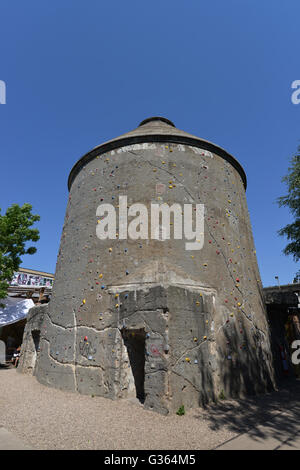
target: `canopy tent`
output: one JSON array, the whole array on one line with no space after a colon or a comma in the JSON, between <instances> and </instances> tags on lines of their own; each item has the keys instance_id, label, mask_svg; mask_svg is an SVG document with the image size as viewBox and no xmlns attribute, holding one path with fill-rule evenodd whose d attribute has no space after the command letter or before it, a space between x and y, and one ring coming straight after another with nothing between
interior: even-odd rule
<instances>
[{"instance_id":1,"label":"canopy tent","mask_svg":"<svg viewBox=\"0 0 300 470\"><path fill-rule=\"evenodd\" d=\"M8 297L2 300L1 298L0 303L4 303L5 307L0 307L0 328L17 322L26 318L29 310L31 308L35 305L32 299L23 299L11 297Z\"/></svg>"}]
</instances>

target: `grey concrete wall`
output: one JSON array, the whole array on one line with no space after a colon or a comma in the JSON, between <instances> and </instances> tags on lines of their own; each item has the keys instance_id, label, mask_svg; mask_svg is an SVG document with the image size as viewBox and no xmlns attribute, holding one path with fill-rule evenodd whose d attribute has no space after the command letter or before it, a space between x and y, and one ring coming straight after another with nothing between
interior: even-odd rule
<instances>
[{"instance_id":1,"label":"grey concrete wall","mask_svg":"<svg viewBox=\"0 0 300 470\"><path fill-rule=\"evenodd\" d=\"M48 311L48 304L44 304L42 305L36 306L30 309L27 316L27 319L23 335L20 358L17 370L19 372L30 374L35 374L37 364L39 356L39 347L37 351L37 349L34 340L34 335L37 333L41 334L46 315Z\"/></svg>"},{"instance_id":2,"label":"grey concrete wall","mask_svg":"<svg viewBox=\"0 0 300 470\"><path fill-rule=\"evenodd\" d=\"M262 295L262 290L243 183L239 173L218 155L187 145L149 143L129 146L100 155L79 172L71 187L58 256L52 298L41 328L41 349L35 374L40 382L52 386L87 394L93 394L115 399L134 395L134 381L127 351L122 338L122 329L144 329L146 336L145 367L145 407L163 413L176 410L183 404L188 408L218 397L223 390L226 396L239 396L246 393L260 392L272 387L273 376L268 327ZM201 203L205 205L204 248L198 251L185 251L185 240L103 240L96 238L96 209L100 203L111 203L118 207L118 195L128 195L128 206L136 202L145 204L150 209L150 203Z\"/></svg>"}]
</instances>

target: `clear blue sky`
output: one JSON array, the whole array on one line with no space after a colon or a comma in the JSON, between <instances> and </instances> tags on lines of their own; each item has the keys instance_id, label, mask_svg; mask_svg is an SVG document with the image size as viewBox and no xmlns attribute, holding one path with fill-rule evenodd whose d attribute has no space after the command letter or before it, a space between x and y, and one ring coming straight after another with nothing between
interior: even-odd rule
<instances>
[{"instance_id":1,"label":"clear blue sky","mask_svg":"<svg viewBox=\"0 0 300 470\"><path fill-rule=\"evenodd\" d=\"M84 153L102 142L135 128L143 118L160 114L172 120L178 128L216 143L234 155L245 169L248 179L247 197L263 285L275 285L274 275L278 275L281 283L291 282L298 267L292 258L281 254L287 240L277 235L277 230L292 220L288 210L277 207L276 198L287 191L280 178L287 172L289 161L300 142L300 106L291 103L291 83L300 78L299 33L300 0L205 0L102 1L98 0L16 0L12 2L0 0L0 79L7 83L7 105L0 105L0 139L1 173L0 206L3 212L13 203L31 202L34 213L40 214L38 251L35 255L24 257L22 266L54 272L67 200L67 177L72 166Z\"/></svg>"}]
</instances>

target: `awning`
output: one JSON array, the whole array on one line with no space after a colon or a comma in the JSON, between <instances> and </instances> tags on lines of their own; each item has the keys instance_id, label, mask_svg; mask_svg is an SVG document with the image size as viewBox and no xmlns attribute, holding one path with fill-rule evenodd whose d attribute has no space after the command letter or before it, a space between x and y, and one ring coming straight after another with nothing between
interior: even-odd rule
<instances>
[{"instance_id":1,"label":"awning","mask_svg":"<svg viewBox=\"0 0 300 470\"><path fill-rule=\"evenodd\" d=\"M1 303L5 304L5 308L0 307L0 327L1 327L15 323L23 319L25 319L28 313L29 309L35 305L32 299L22 299L18 298L8 297L4 299L0 299L0 305Z\"/></svg>"}]
</instances>

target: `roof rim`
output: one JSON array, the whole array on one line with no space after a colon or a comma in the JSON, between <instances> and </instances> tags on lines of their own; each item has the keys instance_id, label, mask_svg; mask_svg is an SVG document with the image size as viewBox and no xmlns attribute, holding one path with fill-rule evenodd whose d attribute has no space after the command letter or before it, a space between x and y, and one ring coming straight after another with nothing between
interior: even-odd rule
<instances>
[{"instance_id":1,"label":"roof rim","mask_svg":"<svg viewBox=\"0 0 300 470\"><path fill-rule=\"evenodd\" d=\"M220 147L216 145L201 139L182 135L177 135L174 133L173 135L161 134L150 134L130 136L117 139L104 143L96 147L81 157L71 169L68 180L68 190L70 191L73 181L77 175L85 165L98 156L109 151L126 146L139 143L153 143L157 142L166 143L166 142L179 144L188 145L204 149L212 152L229 162L238 172L240 175L246 191L247 185L247 180L245 172L240 163L230 154Z\"/></svg>"}]
</instances>

